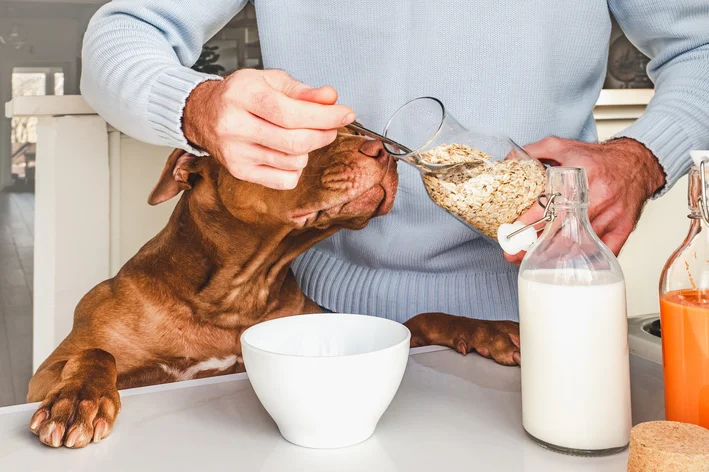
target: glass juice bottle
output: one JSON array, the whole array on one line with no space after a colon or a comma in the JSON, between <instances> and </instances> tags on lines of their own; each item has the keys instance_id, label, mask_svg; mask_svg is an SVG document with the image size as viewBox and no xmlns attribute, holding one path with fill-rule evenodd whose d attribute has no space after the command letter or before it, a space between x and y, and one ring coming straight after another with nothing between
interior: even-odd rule
<instances>
[{"instance_id":1,"label":"glass juice bottle","mask_svg":"<svg viewBox=\"0 0 709 472\"><path fill-rule=\"evenodd\" d=\"M709 428L709 232L707 228L709 217L707 204L709 176L709 151L704 161L694 166L689 171L689 231L682 245L675 251L667 262L662 274L660 284L660 310L665 389L665 411L667 420L690 423Z\"/></svg>"}]
</instances>

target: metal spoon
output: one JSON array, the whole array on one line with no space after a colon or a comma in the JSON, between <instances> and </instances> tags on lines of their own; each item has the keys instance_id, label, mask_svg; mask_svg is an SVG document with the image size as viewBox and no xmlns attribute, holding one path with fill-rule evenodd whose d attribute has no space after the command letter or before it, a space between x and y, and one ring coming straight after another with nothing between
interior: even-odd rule
<instances>
[{"instance_id":1,"label":"metal spoon","mask_svg":"<svg viewBox=\"0 0 709 472\"><path fill-rule=\"evenodd\" d=\"M366 128L357 122L354 122L344 127L356 133L373 138L394 147L400 151L402 155L407 154L411 154L413 151L401 144L391 139L381 135L373 131Z\"/></svg>"},{"instance_id":2,"label":"metal spoon","mask_svg":"<svg viewBox=\"0 0 709 472\"><path fill-rule=\"evenodd\" d=\"M466 162L462 162L447 164L434 164L423 160L409 148L387 137L381 135L367 128L356 122L354 122L344 127L354 132L380 141L381 141L389 154L396 159L404 162L414 167L420 172L424 174L443 172L462 165L469 164ZM389 146L395 148L392 151Z\"/></svg>"}]
</instances>

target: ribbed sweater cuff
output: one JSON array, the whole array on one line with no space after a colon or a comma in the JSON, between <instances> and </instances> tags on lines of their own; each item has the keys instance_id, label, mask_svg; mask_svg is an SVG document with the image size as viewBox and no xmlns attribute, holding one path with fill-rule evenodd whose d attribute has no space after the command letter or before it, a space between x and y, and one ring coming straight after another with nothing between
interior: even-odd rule
<instances>
[{"instance_id":1,"label":"ribbed sweater cuff","mask_svg":"<svg viewBox=\"0 0 709 472\"><path fill-rule=\"evenodd\" d=\"M666 185L652 197L657 198L665 194L681 177L687 173L691 165L689 153L692 148L692 140L689 138L690 134L674 119L666 114L656 111L649 110L629 127L619 133L614 137L626 137L631 138L645 145L658 159L666 175Z\"/></svg>"},{"instance_id":2,"label":"ribbed sweater cuff","mask_svg":"<svg viewBox=\"0 0 709 472\"><path fill-rule=\"evenodd\" d=\"M204 151L194 148L185 137L182 128L182 121L184 109L187 99L193 90L200 84L208 80L223 80L218 76L201 73L185 67L174 67L163 70L155 81L148 98L148 119L156 133L164 142L165 146L180 148L199 156L207 154Z\"/></svg>"}]
</instances>

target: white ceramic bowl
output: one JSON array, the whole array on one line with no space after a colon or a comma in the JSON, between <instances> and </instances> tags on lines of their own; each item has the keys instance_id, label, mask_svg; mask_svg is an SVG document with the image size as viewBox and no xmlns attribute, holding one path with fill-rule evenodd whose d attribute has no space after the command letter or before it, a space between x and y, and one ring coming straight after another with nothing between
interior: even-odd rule
<instances>
[{"instance_id":1,"label":"white ceramic bowl","mask_svg":"<svg viewBox=\"0 0 709 472\"><path fill-rule=\"evenodd\" d=\"M313 448L335 448L353 445L368 439L399 388L406 366L409 352L410 332L404 325L390 320L371 316L343 314L319 314L288 317L263 322L246 330L241 337L243 357L250 381L260 401L276 423L283 437L293 444Z\"/></svg>"}]
</instances>

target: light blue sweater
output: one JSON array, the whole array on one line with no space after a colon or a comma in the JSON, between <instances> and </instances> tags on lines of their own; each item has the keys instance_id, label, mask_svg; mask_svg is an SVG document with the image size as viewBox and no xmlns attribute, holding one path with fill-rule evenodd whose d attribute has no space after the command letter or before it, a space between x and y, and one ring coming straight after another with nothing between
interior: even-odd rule
<instances>
[{"instance_id":1,"label":"light blue sweater","mask_svg":"<svg viewBox=\"0 0 709 472\"><path fill-rule=\"evenodd\" d=\"M482 124L506 133L522 146L551 135L588 141L597 140L592 111L604 81L612 13L633 43L652 59L649 70L657 91L645 115L621 134L643 142L661 160L670 185L689 169L688 150L709 147L709 0L361 0L255 0L264 67L283 69L310 86L333 85L340 93L340 102L353 107L360 121L379 131L396 108L412 98L426 95L440 98L464 125ZM400 165L400 190L391 215L374 220L363 232L342 231L300 257L293 267L306 294L324 307L341 312L366 313L404 321L416 313L432 310L489 319L517 319L516 268L503 260L501 250L470 230L431 202L416 171ZM198 59L202 44L217 32L246 4L245 0L115 0L95 14L84 41L82 95L110 123L130 136L155 144L190 149L181 131L181 114L187 96L196 85L209 77L188 69Z\"/></svg>"}]
</instances>

